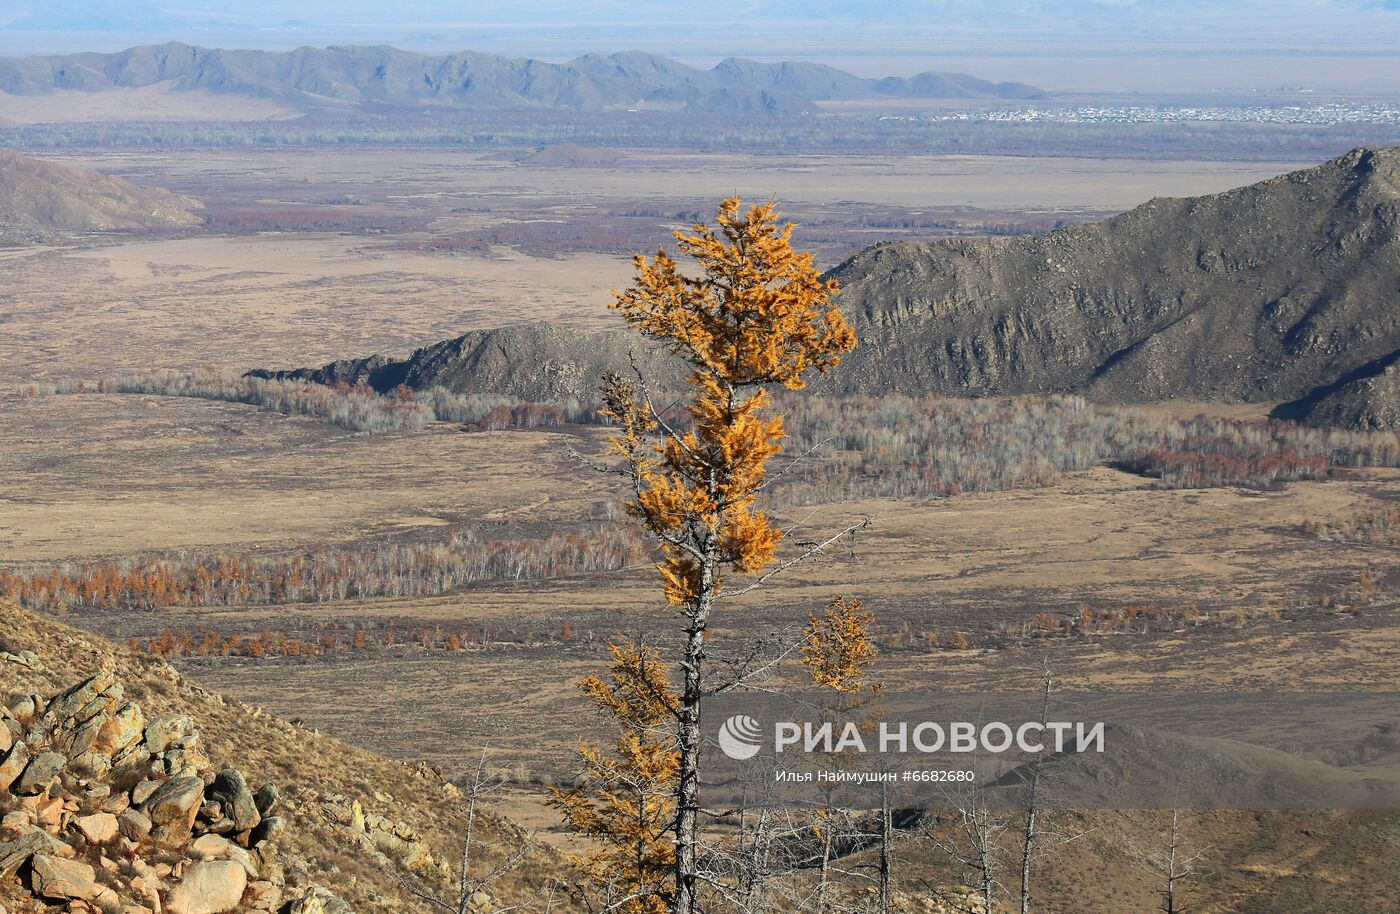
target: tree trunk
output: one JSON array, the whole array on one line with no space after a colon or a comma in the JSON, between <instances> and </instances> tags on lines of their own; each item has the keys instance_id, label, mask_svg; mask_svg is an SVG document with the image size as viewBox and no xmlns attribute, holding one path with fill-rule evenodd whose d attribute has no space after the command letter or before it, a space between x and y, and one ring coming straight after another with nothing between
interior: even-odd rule
<instances>
[{"instance_id":1,"label":"tree trunk","mask_svg":"<svg viewBox=\"0 0 1400 914\"><path fill-rule=\"evenodd\" d=\"M978 849L980 878L980 892L983 908L983 914L993 914L996 889L996 885L993 868L996 864L992 858L994 851L991 844L992 838L990 831L984 832L979 829L978 834L983 836Z\"/></svg>"},{"instance_id":2,"label":"tree trunk","mask_svg":"<svg viewBox=\"0 0 1400 914\"><path fill-rule=\"evenodd\" d=\"M823 841L819 877L814 902L814 911L818 914L825 914L827 905L826 897L829 886L830 874L830 867L833 850L834 813L832 807L830 790L825 794L825 819L823 831Z\"/></svg>"},{"instance_id":3,"label":"tree trunk","mask_svg":"<svg viewBox=\"0 0 1400 914\"><path fill-rule=\"evenodd\" d=\"M758 820L749 851L745 878L744 895L739 909L746 914L759 914L766 908L765 899L768 859L768 821L769 811L765 808L759 812Z\"/></svg>"},{"instance_id":4,"label":"tree trunk","mask_svg":"<svg viewBox=\"0 0 1400 914\"><path fill-rule=\"evenodd\" d=\"M1037 834L1037 796L1039 773L1038 764L1032 773L1031 797L1027 815L1022 853L1020 889L1020 914L1029 914L1031 907L1031 893L1032 865Z\"/></svg>"},{"instance_id":5,"label":"tree trunk","mask_svg":"<svg viewBox=\"0 0 1400 914\"><path fill-rule=\"evenodd\" d=\"M888 782L881 781L881 813L879 867L879 914L890 914L893 907L893 829L891 797Z\"/></svg>"},{"instance_id":6,"label":"tree trunk","mask_svg":"<svg viewBox=\"0 0 1400 914\"><path fill-rule=\"evenodd\" d=\"M682 666L683 682L678 720L679 764L676 823L675 895L672 906L673 914L697 914L699 806L698 784L700 753L703 743L700 702L703 695L702 665L704 658L704 639L717 582L717 564L713 547L704 549L699 592L689 608L686 632L687 638Z\"/></svg>"},{"instance_id":7,"label":"tree trunk","mask_svg":"<svg viewBox=\"0 0 1400 914\"><path fill-rule=\"evenodd\" d=\"M1040 798L1042 756L1038 756L1032 763L1027 814L1022 851L1020 887L1020 914L1031 914L1031 901L1032 869L1037 837L1038 817ZM1048 664L1044 675L1040 723L1043 729L1048 721L1048 706L1052 685Z\"/></svg>"},{"instance_id":8,"label":"tree trunk","mask_svg":"<svg viewBox=\"0 0 1400 914\"><path fill-rule=\"evenodd\" d=\"M1175 884L1178 877L1176 857L1179 846L1180 822L1180 808L1173 807L1166 871L1166 878L1164 906L1165 914L1178 914L1175 898Z\"/></svg>"}]
</instances>

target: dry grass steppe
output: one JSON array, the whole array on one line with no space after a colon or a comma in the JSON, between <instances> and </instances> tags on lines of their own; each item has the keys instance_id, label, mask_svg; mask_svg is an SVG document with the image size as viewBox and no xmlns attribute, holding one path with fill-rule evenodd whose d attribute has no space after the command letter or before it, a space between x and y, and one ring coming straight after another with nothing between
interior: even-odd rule
<instances>
[{"instance_id":1,"label":"dry grass steppe","mask_svg":"<svg viewBox=\"0 0 1400 914\"><path fill-rule=\"evenodd\" d=\"M644 228L660 243L673 216L622 214L704 211L721 195L775 196L834 253L878 237L932 233L928 226L890 227L930 211L957 232L1032 218L1079 220L1163 194L1201 194L1280 173L1287 165L952 157L883 159L626 154L616 164L549 166L451 150L93 152L66 158L207 200L211 215L237 213L244 230L163 237L101 237L61 246L0 249L0 390L36 380L106 377L154 368L290 366L410 348L474 329L543 318L602 327L608 290L627 281L627 262L617 251L576 249L540 257L540 229L517 245L435 252L422 242L512 226L617 224L620 239ZM1391 691L1400 677L1400 546L1318 537L1305 528L1400 503L1400 470L1353 469L1267 491L1233 488L1162 490L1143 477L1104 466L1069 474L1053 486L924 500L859 500L819 506L807 521L816 530L868 515L873 525L853 544L719 615L715 651L722 657L749 635L799 624L834 594L859 595L876 614L881 674L891 689L1002 689L1032 684L1045 656L1072 689ZM141 395L85 394L0 399L0 567L166 551L306 550L329 544L430 540L467 527L527 537L607 516L611 482L578 466L568 448L600 449L599 428L470 433L445 424L381 435L358 434L237 404ZM253 765L274 777L310 758L313 779L391 778L395 800L412 785L359 749L441 765L459 775L472 751L488 743L519 773L510 814L564 845L537 781L569 774L574 744L593 727L573 683L605 662L607 639L661 631L670 619L646 566L541 580L488 581L442 596L260 606L73 612L67 621L121 641L155 639L161 631L370 635L367 648L299 657L189 656L172 661L193 681L358 746L345 750L308 731ZM1394 871L1381 859L1398 841L1394 819L1210 814L1210 832L1229 862L1209 912L1375 910ZM1105 911L1076 886L1112 878L1124 887L1113 911L1137 910L1149 896L1144 884L1084 855L1054 879L1047 912ZM1031 633L1037 616L1148 606L1198 614L1070 637ZM262 733L271 723L190 690L230 734ZM257 219L327 211L341 228L260 230ZM1261 406L1185 403L1152 407L1173 414L1257 415ZM97 648L45 656L59 676L75 679ZM1313 752L1354 742L1368 724L1341 720ZM1370 834L1384 851L1363 870L1346 858ZM410 807L438 843L450 838L428 808ZM446 650L438 635L471 633L462 650ZM234 735L229 751L258 752L259 743ZM155 667L123 654L135 676ZM1395 753L1374 763L1388 770L1400 765Z\"/></svg>"},{"instance_id":2,"label":"dry grass steppe","mask_svg":"<svg viewBox=\"0 0 1400 914\"><path fill-rule=\"evenodd\" d=\"M629 217L626 252L666 242L680 212L702 218L721 195L777 198L811 237L831 236L824 248L828 263L879 238L950 232L958 225L1032 218L1078 220L1125 208L1153 195L1183 195L1217 190L1284 171L1287 164L1162 162L964 157L856 158L629 155L606 167L538 166L478 153L409 149L388 154L377 151L94 153L57 159L203 199L211 221L233 211L248 228L235 234L90 239L75 245L0 249L7 281L0 293L0 384L162 367L185 368L211 362L227 367L312 364L369 352L398 353L469 330L544 319L595 327L607 325L606 294L627 275L622 251L573 246L564 255L543 256L556 241L548 234L520 250L484 243L461 254L416 250L411 246L505 226L568 227L585 234L602 232L617 213L646 212L652 217ZM901 223L924 224L929 219L949 228L897 229ZM258 231L289 219L295 231ZM324 221L343 230L314 230Z\"/></svg>"}]
</instances>

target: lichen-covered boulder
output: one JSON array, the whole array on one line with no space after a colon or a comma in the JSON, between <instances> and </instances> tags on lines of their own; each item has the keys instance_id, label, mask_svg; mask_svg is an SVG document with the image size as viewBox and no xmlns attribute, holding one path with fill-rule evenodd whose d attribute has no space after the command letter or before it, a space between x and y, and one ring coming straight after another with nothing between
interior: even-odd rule
<instances>
[{"instance_id":1,"label":"lichen-covered boulder","mask_svg":"<svg viewBox=\"0 0 1400 914\"><path fill-rule=\"evenodd\" d=\"M167 914L219 914L233 910L239 906L248 883L247 873L239 863L229 860L216 860L198 864L187 871L180 883L172 888L163 907Z\"/></svg>"},{"instance_id":2,"label":"lichen-covered boulder","mask_svg":"<svg viewBox=\"0 0 1400 914\"><path fill-rule=\"evenodd\" d=\"M189 839L194 820L203 799L205 785L201 778L193 776L181 776L162 783L140 808L151 820L155 827L152 834L155 839L166 844L182 843Z\"/></svg>"}]
</instances>

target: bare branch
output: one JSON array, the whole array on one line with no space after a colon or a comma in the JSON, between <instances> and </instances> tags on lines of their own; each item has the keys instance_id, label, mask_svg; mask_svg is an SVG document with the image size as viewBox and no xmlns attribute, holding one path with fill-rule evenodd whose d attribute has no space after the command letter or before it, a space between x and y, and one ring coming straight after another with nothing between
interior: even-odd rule
<instances>
[{"instance_id":1,"label":"bare branch","mask_svg":"<svg viewBox=\"0 0 1400 914\"><path fill-rule=\"evenodd\" d=\"M867 529L871 524L871 519L867 516L860 522L849 526L824 540L814 544L803 553L796 557L780 564L747 585L736 590L722 589L716 595L716 599L726 599L740 596L761 588L771 579L810 558L823 553L826 548L841 540L861 530Z\"/></svg>"},{"instance_id":2,"label":"bare branch","mask_svg":"<svg viewBox=\"0 0 1400 914\"><path fill-rule=\"evenodd\" d=\"M817 451L833 440L832 435L816 441L802 453L793 457L781 468L776 472L770 475L758 486L753 490L753 494L763 491L770 487L776 482L783 478L811 457Z\"/></svg>"},{"instance_id":3,"label":"bare branch","mask_svg":"<svg viewBox=\"0 0 1400 914\"><path fill-rule=\"evenodd\" d=\"M481 798L495 792L504 785L504 780L488 776L485 765L491 750L487 746L482 751L473 770L472 779L466 790L466 820L462 831L463 843L457 880L457 898L453 901L444 900L417 884L408 874L395 872L395 880L400 886L414 896L452 914L465 914L472 908L471 898L523 863L530 851L530 844L520 845L509 855L480 878L472 878L471 871L473 853L481 844L475 832L478 809ZM533 905L543 891L520 902L491 910L488 914L503 914Z\"/></svg>"},{"instance_id":4,"label":"bare branch","mask_svg":"<svg viewBox=\"0 0 1400 914\"><path fill-rule=\"evenodd\" d=\"M626 478L632 475L630 471L618 466L612 466L598 462L581 452L570 443L565 448L566 454L572 458L575 462L582 466L604 475L619 476Z\"/></svg>"}]
</instances>

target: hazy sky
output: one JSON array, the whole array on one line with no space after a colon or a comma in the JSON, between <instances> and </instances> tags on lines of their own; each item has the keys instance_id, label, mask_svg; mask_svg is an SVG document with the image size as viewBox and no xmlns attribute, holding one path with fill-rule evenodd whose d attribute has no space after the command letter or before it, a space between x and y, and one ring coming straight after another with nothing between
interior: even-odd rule
<instances>
[{"instance_id":1,"label":"hazy sky","mask_svg":"<svg viewBox=\"0 0 1400 914\"><path fill-rule=\"evenodd\" d=\"M121 0L0 0L0 55L119 49L133 44L177 40L209 46L281 48L336 43L380 43L433 52L469 49L561 60L589 51L641 49L701 64L729 55L822 60L866 75L905 74L929 68L968 70L990 78L1021 79L1061 90L1099 88L1240 89L1300 86L1339 90L1400 89L1400 0L958 0L542 0L528 3L468 0Z\"/></svg>"}]
</instances>

